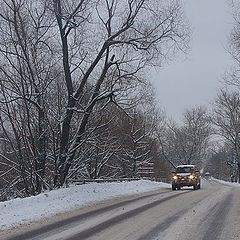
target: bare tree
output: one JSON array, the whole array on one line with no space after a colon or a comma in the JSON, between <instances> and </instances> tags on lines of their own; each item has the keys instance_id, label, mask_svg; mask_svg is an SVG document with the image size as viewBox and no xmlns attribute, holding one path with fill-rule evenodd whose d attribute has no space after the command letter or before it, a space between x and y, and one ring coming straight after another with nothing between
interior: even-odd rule
<instances>
[{"instance_id":1,"label":"bare tree","mask_svg":"<svg viewBox=\"0 0 240 240\"><path fill-rule=\"evenodd\" d=\"M229 69L224 78L225 90L221 89L214 103L213 115L214 115L212 119L217 129L217 133L222 136L225 140L225 144L229 148L224 152L229 155L230 160L225 163L230 166L231 172L232 177L239 179L239 170L240 166L239 159L239 104L240 70L240 17L240 6L239 1L232 0L230 4L232 8L233 20L233 28L229 38L229 42L228 51L231 55L234 61L233 66Z\"/></svg>"},{"instance_id":2,"label":"bare tree","mask_svg":"<svg viewBox=\"0 0 240 240\"><path fill-rule=\"evenodd\" d=\"M85 154L89 157L89 151L95 147L95 155L99 158L95 162L95 177L99 175L104 164L111 159L111 154L116 153L119 146L116 141L112 146L108 144L103 152L100 151L108 140L112 140L114 135L109 130L103 141L99 141L103 135L99 134L99 127L102 123L99 115L107 109L109 105L124 109L127 115L129 109L137 106L144 98L142 92L146 90L149 85L144 71L151 65L162 65L166 61L172 59L178 51L186 51L189 39L189 32L180 3L178 1L130 0L121 1L111 0L88 1L84 0L43 0L39 1L29 0L0 0L1 5L0 16L0 27L1 31L0 42L0 73L1 129L11 149L11 154L4 154L5 159L8 163L10 172L14 169L16 176L11 182L21 182L24 186L26 195L38 193L46 186L51 187L51 178L54 173L54 187L63 185L71 167L77 159L84 159ZM93 140L92 144L86 147L86 142ZM113 167L115 163L108 166Z\"/></svg>"},{"instance_id":3,"label":"bare tree","mask_svg":"<svg viewBox=\"0 0 240 240\"><path fill-rule=\"evenodd\" d=\"M197 107L186 111L184 115L184 120L185 130L183 135L185 135L185 141L182 139L185 144L185 148L184 152L186 153L184 157L185 161L189 164L195 161L195 162L202 161L204 158L206 154L207 145L211 131L210 120L208 116L205 108L201 107ZM181 148L184 149L184 147Z\"/></svg>"},{"instance_id":4,"label":"bare tree","mask_svg":"<svg viewBox=\"0 0 240 240\"><path fill-rule=\"evenodd\" d=\"M162 150L162 154L170 163L174 167L179 164L196 164L200 165L204 159L209 138L211 131L210 122L205 109L202 107L196 107L186 111L184 114L184 118L183 125L179 126L175 123L171 121L166 125L162 135L158 135L158 139Z\"/></svg>"},{"instance_id":5,"label":"bare tree","mask_svg":"<svg viewBox=\"0 0 240 240\"><path fill-rule=\"evenodd\" d=\"M158 61L162 61L169 56L168 53L174 53L178 49L185 50L188 36L186 25L184 25L182 11L180 5L176 2L160 3L153 1L138 0L132 1L119 1L111 0L97 1L97 4L83 1L73 4L58 0L54 0L54 10L61 38L62 55L65 79L68 98L65 116L62 118L60 143L59 148L58 170L55 180L56 185L64 183L67 174L77 150L81 144L82 138L84 134L91 114L96 104L100 101L107 99L114 102L120 97L126 97L126 92L131 91L132 86L137 85L143 81L139 75L143 68ZM85 105L81 106L82 112L81 120L77 130L76 137L70 142L71 123L75 112L74 110L84 96L87 84L92 84L92 90ZM73 36L82 36L78 28L85 24L88 29L93 29L88 37L93 40L87 43L81 42L81 49L78 49L79 41ZM74 50L73 45L77 49L73 55L69 54ZM90 53L86 49L94 48ZM78 82L74 81L77 76Z\"/></svg>"},{"instance_id":6,"label":"bare tree","mask_svg":"<svg viewBox=\"0 0 240 240\"><path fill-rule=\"evenodd\" d=\"M109 104L104 110L98 108L98 111L94 111L90 120L88 124L88 136L84 142L82 142L80 150L76 155L74 162L69 171L68 178L73 178L74 176L81 175L84 177L94 179L102 177L115 177L119 176L120 169L118 163L117 154L121 149L118 137L116 133L117 125L119 125L119 112L114 106ZM83 171L75 171L80 167Z\"/></svg>"},{"instance_id":7,"label":"bare tree","mask_svg":"<svg viewBox=\"0 0 240 240\"><path fill-rule=\"evenodd\" d=\"M230 92L222 90L221 90L214 104L213 115L212 120L216 127L217 127L218 133L219 134L224 137L229 144L231 144L235 152L238 171L238 174L239 174L240 165L240 144L239 140L240 128L240 96L238 92L234 91ZM239 179L239 175L238 176L238 180Z\"/></svg>"},{"instance_id":8,"label":"bare tree","mask_svg":"<svg viewBox=\"0 0 240 240\"><path fill-rule=\"evenodd\" d=\"M240 35L240 6L239 1L235 0L232 0L230 6L232 8L233 24L233 28L230 34L229 39L229 43L227 49L228 52L231 56L233 60L233 66L231 66L226 73L224 77L224 82L228 85L239 88L240 86Z\"/></svg>"},{"instance_id":9,"label":"bare tree","mask_svg":"<svg viewBox=\"0 0 240 240\"><path fill-rule=\"evenodd\" d=\"M68 176L71 178L78 175L84 177L96 178L103 177L137 177L138 166L142 163L152 162L158 159L155 140L154 132L159 119L156 115L154 104L145 98L145 102L139 105L127 113L121 109L115 108L114 104L110 104L102 110L94 111L88 125L88 129L95 129L89 136L84 144L82 144L81 149L76 156L74 163L71 167ZM83 170L76 172L78 168Z\"/></svg>"},{"instance_id":10,"label":"bare tree","mask_svg":"<svg viewBox=\"0 0 240 240\"><path fill-rule=\"evenodd\" d=\"M51 37L47 33L52 26L49 17L46 13L47 5L46 1L37 2L31 1L16 0L6 1L2 0L1 5L2 7L0 13L1 22L0 27L2 33L0 37L1 41L0 46L1 102L4 106L2 108L2 115L6 116L7 120L2 121L2 126L8 133L9 127L14 132L15 144L11 144L19 161L19 166L24 173L24 178L26 193L30 194L28 188L27 179L31 179L29 184L33 186L31 194L42 192L42 186L45 170L47 146L47 136L46 109L45 98L48 86L52 81L54 73L50 70L55 64L49 45L51 41ZM22 148L28 156L29 162L28 166L33 169L28 172L26 169L27 164L23 155Z\"/></svg>"}]
</instances>

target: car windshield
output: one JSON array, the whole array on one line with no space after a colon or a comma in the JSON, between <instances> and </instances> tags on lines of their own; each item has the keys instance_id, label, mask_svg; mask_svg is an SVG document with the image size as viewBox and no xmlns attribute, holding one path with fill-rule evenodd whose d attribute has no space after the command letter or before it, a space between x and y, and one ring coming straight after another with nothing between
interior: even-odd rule
<instances>
[{"instance_id":1,"label":"car windshield","mask_svg":"<svg viewBox=\"0 0 240 240\"><path fill-rule=\"evenodd\" d=\"M178 167L176 170L177 173L188 173L193 171L193 167Z\"/></svg>"}]
</instances>

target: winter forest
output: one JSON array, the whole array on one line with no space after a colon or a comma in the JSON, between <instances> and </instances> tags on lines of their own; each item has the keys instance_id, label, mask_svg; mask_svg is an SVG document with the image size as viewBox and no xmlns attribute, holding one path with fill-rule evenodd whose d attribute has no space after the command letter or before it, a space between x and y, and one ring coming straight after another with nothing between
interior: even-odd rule
<instances>
[{"instance_id":1,"label":"winter forest","mask_svg":"<svg viewBox=\"0 0 240 240\"><path fill-rule=\"evenodd\" d=\"M195 164L204 171L209 171L212 175L225 180L240 181L240 81L239 74L240 52L240 5L233 1L232 5L235 22L229 41L228 50L236 63L225 75L222 86L217 96L213 96L213 101L211 110L202 105L184 111L182 124L169 119L156 101L148 72L169 63L181 54L188 54L191 37L191 29L190 24L185 16L181 2L176 0L29 0L0 0L0 127L0 201L15 197L22 197L40 194L43 190L61 187L74 178L92 179L107 178L139 178L138 170L142 163L154 163L154 178L167 179L173 168L179 164Z\"/></svg>"}]
</instances>

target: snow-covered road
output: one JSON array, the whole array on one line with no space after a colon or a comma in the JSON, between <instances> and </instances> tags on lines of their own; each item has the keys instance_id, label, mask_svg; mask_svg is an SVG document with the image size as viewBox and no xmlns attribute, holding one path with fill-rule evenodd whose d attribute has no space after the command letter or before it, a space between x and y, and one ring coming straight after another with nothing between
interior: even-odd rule
<instances>
[{"instance_id":1,"label":"snow-covered road","mask_svg":"<svg viewBox=\"0 0 240 240\"><path fill-rule=\"evenodd\" d=\"M170 186L162 184L143 181L113 185L107 184L108 188L102 187L105 185L96 185L93 191L90 185L86 189L93 194L99 195L99 200L104 200L99 202L95 199L89 203L89 198L80 204L80 201L74 211L72 207L69 212L64 214L58 214L53 218L47 219L45 218L36 224L32 223L29 226L25 225L9 232L12 234L20 233L22 234L11 238L6 238L6 234L10 231L2 231L1 239L9 239L54 240L67 239L75 240L79 239L98 240L152 240L188 240L192 239L201 240L235 240L240 239L240 229L239 225L240 219L240 188L220 183L214 180L209 181L203 181L201 190L194 191L188 188L178 191L171 191ZM119 196L110 200L107 193L113 186L117 187L122 193L122 195L118 194L112 192L111 196ZM21 232L24 230L32 230L29 232ZM67 189L63 190L64 192L72 190ZM79 208L83 203L85 207ZM131 193L134 195L125 195ZM75 199L74 195L70 196Z\"/></svg>"}]
</instances>

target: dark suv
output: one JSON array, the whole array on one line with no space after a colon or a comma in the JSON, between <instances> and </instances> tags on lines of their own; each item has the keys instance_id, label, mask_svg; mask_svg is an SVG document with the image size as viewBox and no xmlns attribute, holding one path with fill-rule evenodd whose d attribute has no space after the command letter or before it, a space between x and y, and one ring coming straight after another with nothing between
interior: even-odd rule
<instances>
[{"instance_id":1,"label":"dark suv","mask_svg":"<svg viewBox=\"0 0 240 240\"><path fill-rule=\"evenodd\" d=\"M195 190L200 189L201 185L200 173L196 170L195 165L180 165L176 167L176 171L173 172L172 181L172 190L176 190L176 189L180 190L182 186L193 186L194 191Z\"/></svg>"}]
</instances>

